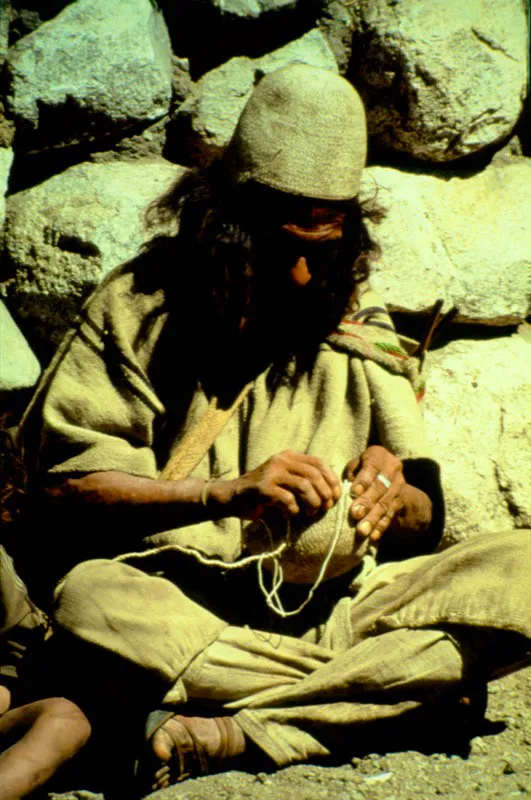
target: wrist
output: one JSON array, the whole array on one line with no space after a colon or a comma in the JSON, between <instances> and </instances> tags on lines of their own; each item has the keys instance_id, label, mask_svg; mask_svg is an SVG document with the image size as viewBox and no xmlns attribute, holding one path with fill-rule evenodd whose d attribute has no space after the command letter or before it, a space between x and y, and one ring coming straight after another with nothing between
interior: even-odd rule
<instances>
[{"instance_id":1,"label":"wrist","mask_svg":"<svg viewBox=\"0 0 531 800\"><path fill-rule=\"evenodd\" d=\"M211 480L205 482L201 494L201 502L206 510L208 519L215 520L234 515L232 509L233 501L235 494L234 481Z\"/></svg>"}]
</instances>

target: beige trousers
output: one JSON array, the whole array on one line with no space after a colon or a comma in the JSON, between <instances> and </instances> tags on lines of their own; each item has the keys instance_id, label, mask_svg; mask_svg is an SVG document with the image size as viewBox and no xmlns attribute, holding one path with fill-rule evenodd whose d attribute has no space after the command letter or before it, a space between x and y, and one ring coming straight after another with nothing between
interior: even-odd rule
<instances>
[{"instance_id":1,"label":"beige trousers","mask_svg":"<svg viewBox=\"0 0 531 800\"><path fill-rule=\"evenodd\" d=\"M56 621L62 627L86 641L113 652L161 679L165 705L178 705L192 699L230 710L249 737L279 765L328 754L334 735L350 736L357 726L380 720L389 720L421 706L435 694L474 677L474 670L487 679L497 665L505 666L509 657L500 646L500 631L520 634L507 640L531 637L531 531L520 530L478 537L440 553L376 567L354 596L341 596L323 624L310 626L297 636L231 624L195 600L166 578L153 576L124 563L102 560L80 563L58 587Z\"/></svg>"}]
</instances>

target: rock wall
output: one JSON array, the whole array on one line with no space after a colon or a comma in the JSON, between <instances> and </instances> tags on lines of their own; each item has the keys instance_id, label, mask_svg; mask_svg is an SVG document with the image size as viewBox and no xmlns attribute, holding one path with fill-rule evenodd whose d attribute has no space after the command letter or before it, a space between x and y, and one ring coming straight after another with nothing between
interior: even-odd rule
<instances>
[{"instance_id":1,"label":"rock wall","mask_svg":"<svg viewBox=\"0 0 531 800\"><path fill-rule=\"evenodd\" d=\"M360 90L367 108L370 138L369 163L362 190L387 211L384 221L372 230L383 251L372 278L407 332L417 334L425 327L427 311L439 296L459 309L454 322L428 358L427 423L442 463L447 500L447 541L502 527L531 526L531 337L526 319L531 312L531 126L529 91L529 24L524 0L259 0L85 0L2 0L0 7L0 335L0 400L3 408L32 388L79 304L110 269L134 254L147 236L141 213L188 165L209 163L223 152L242 108L258 77L282 65L300 61L342 73Z\"/></svg>"}]
</instances>

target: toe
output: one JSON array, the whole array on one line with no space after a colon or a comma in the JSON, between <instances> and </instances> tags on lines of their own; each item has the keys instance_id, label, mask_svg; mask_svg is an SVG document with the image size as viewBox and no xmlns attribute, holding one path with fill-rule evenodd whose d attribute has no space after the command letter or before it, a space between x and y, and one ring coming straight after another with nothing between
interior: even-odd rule
<instances>
[{"instance_id":1,"label":"toe","mask_svg":"<svg viewBox=\"0 0 531 800\"><path fill-rule=\"evenodd\" d=\"M163 762L167 761L171 758L173 745L173 740L169 733L162 726L154 735L152 739L152 745L155 756Z\"/></svg>"}]
</instances>

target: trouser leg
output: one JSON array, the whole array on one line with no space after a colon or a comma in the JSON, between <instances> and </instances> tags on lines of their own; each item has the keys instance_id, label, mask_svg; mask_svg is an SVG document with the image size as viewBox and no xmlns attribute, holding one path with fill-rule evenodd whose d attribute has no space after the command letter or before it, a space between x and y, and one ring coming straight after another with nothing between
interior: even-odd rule
<instances>
[{"instance_id":1,"label":"trouser leg","mask_svg":"<svg viewBox=\"0 0 531 800\"><path fill-rule=\"evenodd\" d=\"M417 707L436 690L458 684L465 675L467 628L475 632L475 645L488 640L494 629L530 636L527 578L529 532L513 532L504 536L487 536L438 554L376 569L353 600L343 599L325 627L310 631L301 639L232 627L190 599L168 580L150 577L128 565L111 562L91 562L80 566L69 575L59 595L58 621L78 636L108 649L158 675L168 688L165 703L180 703L189 698L216 703L234 711L246 734L279 764L327 753L326 732L339 729L352 731L369 720L390 719Z\"/></svg>"},{"instance_id":2,"label":"trouser leg","mask_svg":"<svg viewBox=\"0 0 531 800\"><path fill-rule=\"evenodd\" d=\"M459 650L445 633L437 630L399 630L366 640L340 654L321 646L284 636L267 638L262 632L230 627L191 664L182 677L189 697L218 702L226 708L237 711L235 717L247 735L279 765L329 754L324 742L331 731L335 733L380 720L391 719L416 708L433 690L458 684L463 678L463 663Z\"/></svg>"},{"instance_id":3,"label":"trouser leg","mask_svg":"<svg viewBox=\"0 0 531 800\"><path fill-rule=\"evenodd\" d=\"M54 617L60 630L66 631L83 641L97 646L100 650L117 656L124 664L128 662L140 671L154 677L161 689L161 694L167 691L167 701L177 703L187 701L180 676L193 658L218 637L227 624L183 593L177 586L163 578L151 576L127 564L108 560L93 560L79 565L70 572L57 588L55 596L56 605Z\"/></svg>"},{"instance_id":4,"label":"trouser leg","mask_svg":"<svg viewBox=\"0 0 531 800\"><path fill-rule=\"evenodd\" d=\"M497 664L517 659L526 637L531 635L527 552L530 546L528 530L490 536L458 546L440 554L389 565L377 570L351 602L341 601L341 607L323 630L309 631L304 640L263 634L248 630L229 628L193 662L183 677L189 696L212 698L232 709L241 709L236 716L246 733L279 764L327 753L320 733L332 728L353 730L362 723L392 718L416 708L435 693L477 676L487 679Z\"/></svg>"}]
</instances>

